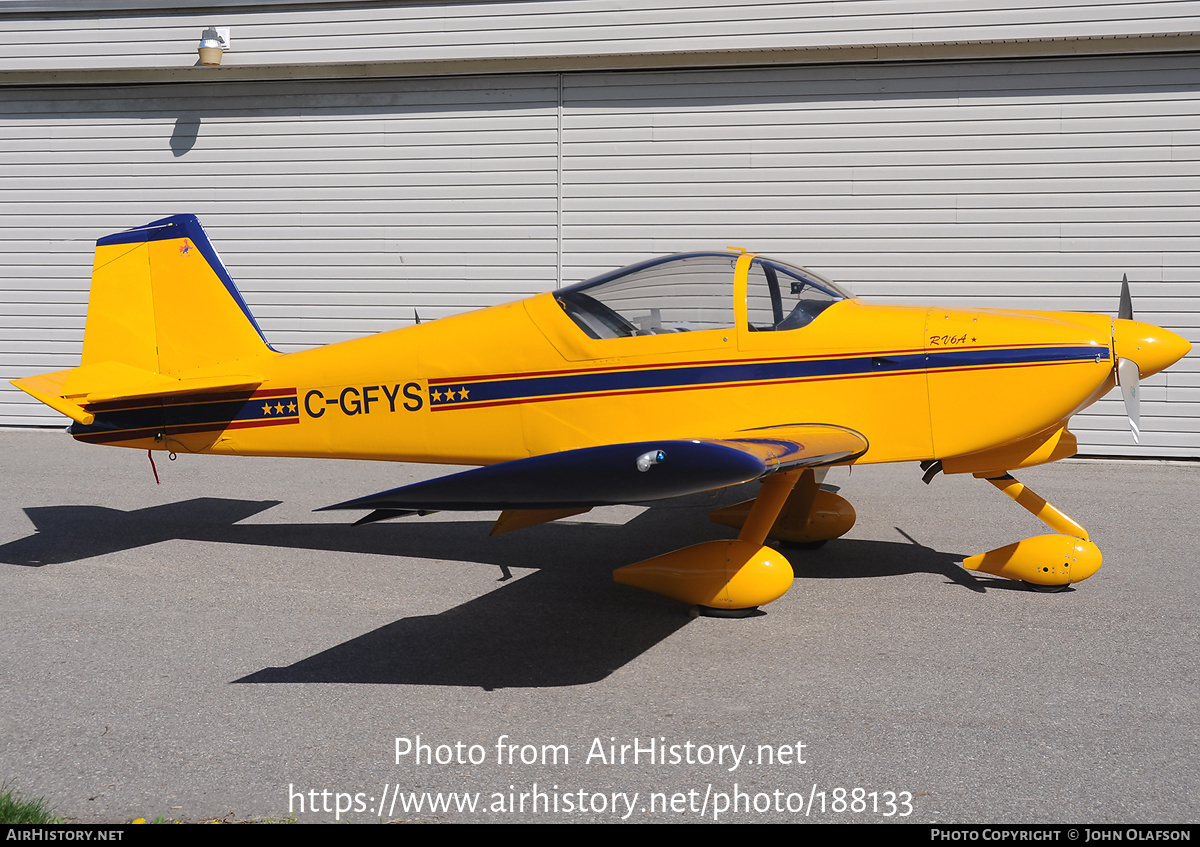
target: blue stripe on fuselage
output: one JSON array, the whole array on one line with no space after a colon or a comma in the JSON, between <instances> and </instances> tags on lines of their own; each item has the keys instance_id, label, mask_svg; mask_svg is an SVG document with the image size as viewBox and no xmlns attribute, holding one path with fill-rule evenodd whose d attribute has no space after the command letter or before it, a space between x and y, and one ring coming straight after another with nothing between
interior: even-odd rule
<instances>
[{"instance_id":1,"label":"blue stripe on fuselage","mask_svg":"<svg viewBox=\"0 0 1200 847\"><path fill-rule=\"evenodd\" d=\"M440 381L430 387L432 409L576 395L715 386L726 384L775 382L949 369L1040 364L1109 359L1109 348L1093 346L1047 346L1010 349L960 349L838 358L751 362L542 376L478 381L469 378L459 382Z\"/></svg>"}]
</instances>

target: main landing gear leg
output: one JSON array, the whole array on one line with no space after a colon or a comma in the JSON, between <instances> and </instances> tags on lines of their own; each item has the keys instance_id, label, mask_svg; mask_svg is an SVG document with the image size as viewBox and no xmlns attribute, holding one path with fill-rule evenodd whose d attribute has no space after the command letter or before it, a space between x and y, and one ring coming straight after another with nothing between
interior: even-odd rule
<instances>
[{"instance_id":1,"label":"main landing gear leg","mask_svg":"<svg viewBox=\"0 0 1200 847\"><path fill-rule=\"evenodd\" d=\"M827 468L803 469L791 492L765 536L788 545L808 549L818 548L827 541L842 536L852 528L857 517L853 505L837 494L820 487ZM740 503L710 512L710 519L717 523L738 528L743 528L757 499Z\"/></svg>"},{"instance_id":2,"label":"main landing gear leg","mask_svg":"<svg viewBox=\"0 0 1200 847\"><path fill-rule=\"evenodd\" d=\"M1102 564L1102 556L1097 546L1089 540L1088 533L1082 526L1046 501L1008 473L996 477L976 476L985 479L1059 534L1038 536L968 558L962 563L965 568L1025 582L1032 590L1050 592L1065 590L1071 583L1082 581L1096 572Z\"/></svg>"},{"instance_id":3,"label":"main landing gear leg","mask_svg":"<svg viewBox=\"0 0 1200 847\"><path fill-rule=\"evenodd\" d=\"M699 607L701 615L743 617L754 613L757 607L777 599L787 591L794 577L790 563L779 553L763 544L802 471L796 470L771 475L767 478L752 505L736 540L710 541L620 568L613 573L615 581L661 594Z\"/></svg>"}]
</instances>

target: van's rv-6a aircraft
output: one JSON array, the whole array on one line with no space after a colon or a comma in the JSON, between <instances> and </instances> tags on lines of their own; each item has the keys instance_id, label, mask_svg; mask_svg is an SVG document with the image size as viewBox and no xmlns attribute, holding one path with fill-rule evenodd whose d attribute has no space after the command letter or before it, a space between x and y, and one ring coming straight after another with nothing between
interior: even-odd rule
<instances>
[{"instance_id":1,"label":"van's rv-6a aircraft","mask_svg":"<svg viewBox=\"0 0 1200 847\"><path fill-rule=\"evenodd\" d=\"M68 431L79 441L161 451L269 456L332 457L484 466L330 506L368 511L362 522L440 510L502 510L493 534L586 512L593 506L652 501L762 480L755 499L711 513L714 520L740 529L737 539L710 541L616 569L616 580L730 615L780 598L794 580L791 565L766 540L814 545L845 534L856 518L848 501L819 485L828 466L919 461L928 480L938 472L972 474L993 484L1055 531L965 559L964 567L1056 591L1097 571L1102 556L1084 528L1018 482L1009 472L1071 456L1077 448L1067 419L1120 385L1136 439L1139 380L1170 366L1189 351L1189 342L1166 330L1134 321L1126 284L1117 316L1068 312L945 309L862 303L814 273L743 252L683 254L654 259L524 300L301 352L280 355L266 340L195 216L177 215L98 240L80 367L16 380L14 384L74 421Z\"/></svg>"}]
</instances>

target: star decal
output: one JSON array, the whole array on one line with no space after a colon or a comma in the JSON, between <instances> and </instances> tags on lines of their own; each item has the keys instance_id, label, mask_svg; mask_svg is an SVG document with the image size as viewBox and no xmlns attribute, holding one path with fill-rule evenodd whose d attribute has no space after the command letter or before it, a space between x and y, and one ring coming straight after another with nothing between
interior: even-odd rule
<instances>
[{"instance_id":1,"label":"star decal","mask_svg":"<svg viewBox=\"0 0 1200 847\"><path fill-rule=\"evenodd\" d=\"M284 408L282 403L276 403L275 410L276 414L282 414Z\"/></svg>"},{"instance_id":2,"label":"star decal","mask_svg":"<svg viewBox=\"0 0 1200 847\"><path fill-rule=\"evenodd\" d=\"M271 406L269 402L262 407L262 411L264 415L271 415Z\"/></svg>"},{"instance_id":3,"label":"star decal","mask_svg":"<svg viewBox=\"0 0 1200 847\"><path fill-rule=\"evenodd\" d=\"M468 397L469 391L464 387L458 391L460 401L461 400L466 400Z\"/></svg>"},{"instance_id":4,"label":"star decal","mask_svg":"<svg viewBox=\"0 0 1200 847\"><path fill-rule=\"evenodd\" d=\"M297 410L297 406L296 406L295 402L289 402L287 409L290 414L295 414Z\"/></svg>"}]
</instances>

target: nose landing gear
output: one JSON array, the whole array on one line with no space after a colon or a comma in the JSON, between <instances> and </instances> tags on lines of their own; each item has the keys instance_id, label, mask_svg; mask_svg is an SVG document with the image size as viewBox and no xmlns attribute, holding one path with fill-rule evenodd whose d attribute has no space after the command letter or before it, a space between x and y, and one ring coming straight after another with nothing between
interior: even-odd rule
<instances>
[{"instance_id":1,"label":"nose landing gear","mask_svg":"<svg viewBox=\"0 0 1200 847\"><path fill-rule=\"evenodd\" d=\"M985 479L1056 532L1027 539L967 558L962 564L965 568L1025 582L1034 591L1051 592L1065 590L1072 582L1078 582L1094 574L1101 566L1102 556L1097 546L1089 540L1087 531L1079 524L1006 472L998 477L975 476Z\"/></svg>"}]
</instances>

